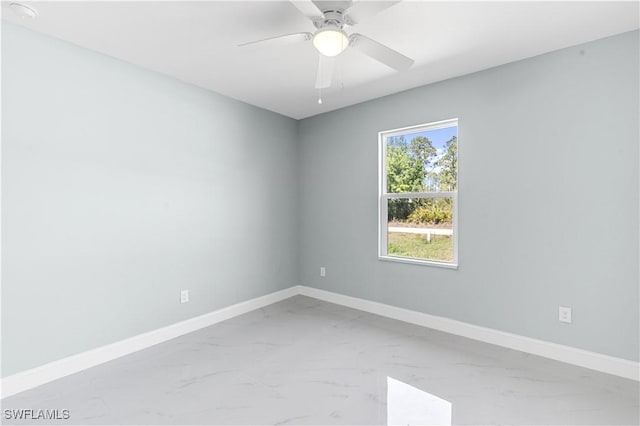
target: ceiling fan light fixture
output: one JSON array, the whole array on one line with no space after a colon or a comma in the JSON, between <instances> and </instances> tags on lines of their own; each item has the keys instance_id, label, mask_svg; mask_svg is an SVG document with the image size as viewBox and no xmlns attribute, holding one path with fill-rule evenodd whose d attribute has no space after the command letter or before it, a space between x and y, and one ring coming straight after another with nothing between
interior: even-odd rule
<instances>
[{"instance_id":1,"label":"ceiling fan light fixture","mask_svg":"<svg viewBox=\"0 0 640 426\"><path fill-rule=\"evenodd\" d=\"M322 54L329 57L337 56L338 55L345 50L349 43L349 40L344 31L336 27L325 27L316 32L313 37L313 46Z\"/></svg>"}]
</instances>

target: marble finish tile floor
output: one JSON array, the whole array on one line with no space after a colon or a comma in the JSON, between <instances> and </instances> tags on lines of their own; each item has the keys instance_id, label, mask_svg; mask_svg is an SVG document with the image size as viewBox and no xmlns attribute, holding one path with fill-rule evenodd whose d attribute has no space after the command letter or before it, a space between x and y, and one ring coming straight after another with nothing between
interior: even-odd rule
<instances>
[{"instance_id":1,"label":"marble finish tile floor","mask_svg":"<svg viewBox=\"0 0 640 426\"><path fill-rule=\"evenodd\" d=\"M21 423L4 419L5 409L69 409L69 420L21 422L36 424L323 424L375 425L387 424L387 411L403 414L413 407L397 407L395 401L408 401L404 396L389 398L394 407L387 405L387 384L391 379L395 387L409 385L413 400L426 395L424 410L429 411L428 397L449 409L452 424L550 424L559 425L614 424L637 425L639 421L639 386L636 382L393 320L301 296L286 300L5 399L2 403L4 424Z\"/></svg>"}]
</instances>

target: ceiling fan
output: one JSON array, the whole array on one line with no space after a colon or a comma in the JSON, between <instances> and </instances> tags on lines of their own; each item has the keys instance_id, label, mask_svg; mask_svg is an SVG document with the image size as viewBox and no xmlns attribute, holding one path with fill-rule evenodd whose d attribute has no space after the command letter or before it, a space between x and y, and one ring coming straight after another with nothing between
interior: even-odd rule
<instances>
[{"instance_id":1,"label":"ceiling fan","mask_svg":"<svg viewBox=\"0 0 640 426\"><path fill-rule=\"evenodd\" d=\"M329 2L306 0L291 0L292 4L303 14L311 20L316 29L314 33L308 32L296 33L259 40L238 45L245 46L258 44L265 45L283 45L310 41L319 53L319 64L315 87L319 89L330 87L333 73L335 57L341 53L348 47L356 49L376 60L398 71L405 71L413 65L414 61L410 58L374 40L358 33L347 34L343 28L355 25L401 1L397 0L383 2L377 1L353 1Z\"/></svg>"}]
</instances>

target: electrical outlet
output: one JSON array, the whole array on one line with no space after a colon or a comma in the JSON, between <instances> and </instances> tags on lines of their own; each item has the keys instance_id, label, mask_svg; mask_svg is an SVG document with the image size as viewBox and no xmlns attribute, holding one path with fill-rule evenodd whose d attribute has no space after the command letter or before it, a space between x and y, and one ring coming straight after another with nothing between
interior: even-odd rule
<instances>
[{"instance_id":1,"label":"electrical outlet","mask_svg":"<svg viewBox=\"0 0 640 426\"><path fill-rule=\"evenodd\" d=\"M189 302L189 290L182 290L180 294L180 302L181 304Z\"/></svg>"},{"instance_id":2,"label":"electrical outlet","mask_svg":"<svg viewBox=\"0 0 640 426\"><path fill-rule=\"evenodd\" d=\"M324 267L320 267L320 275L321 277L325 277L326 275L326 268Z\"/></svg>"},{"instance_id":3,"label":"electrical outlet","mask_svg":"<svg viewBox=\"0 0 640 426\"><path fill-rule=\"evenodd\" d=\"M572 309L569 307L559 306L559 321L567 323L571 323L572 321Z\"/></svg>"}]
</instances>

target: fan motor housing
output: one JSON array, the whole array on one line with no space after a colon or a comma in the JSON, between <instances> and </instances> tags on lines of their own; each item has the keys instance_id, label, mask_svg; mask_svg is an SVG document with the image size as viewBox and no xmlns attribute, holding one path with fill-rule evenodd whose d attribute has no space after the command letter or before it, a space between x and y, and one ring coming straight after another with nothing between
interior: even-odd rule
<instances>
[{"instance_id":1,"label":"fan motor housing","mask_svg":"<svg viewBox=\"0 0 640 426\"><path fill-rule=\"evenodd\" d=\"M323 12L323 19L318 19L313 22L316 28L321 29L327 26L333 26L342 29L347 23L343 11L339 10L328 10Z\"/></svg>"}]
</instances>

